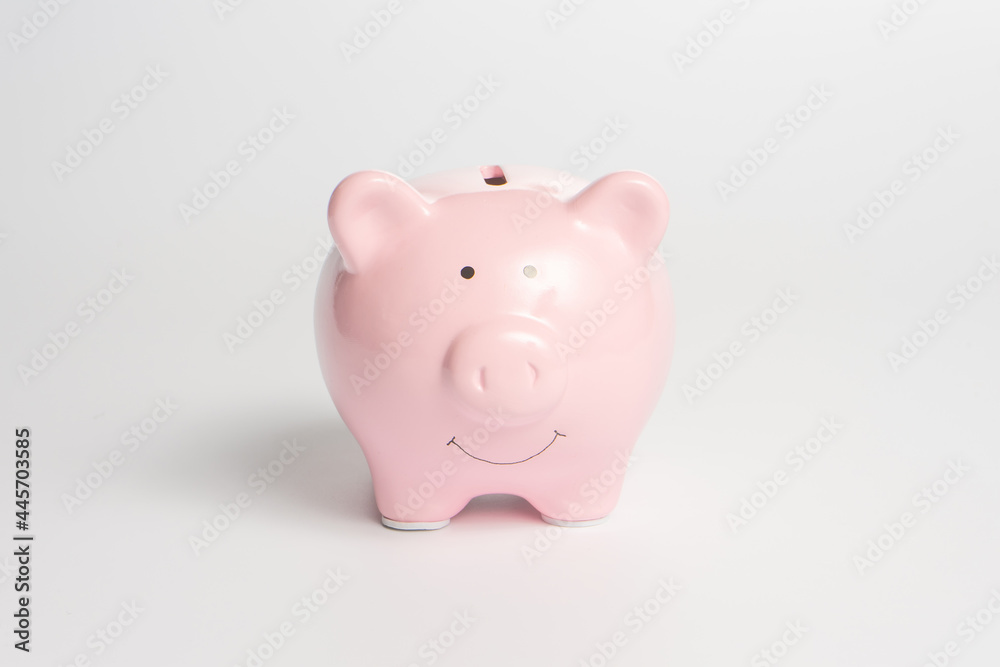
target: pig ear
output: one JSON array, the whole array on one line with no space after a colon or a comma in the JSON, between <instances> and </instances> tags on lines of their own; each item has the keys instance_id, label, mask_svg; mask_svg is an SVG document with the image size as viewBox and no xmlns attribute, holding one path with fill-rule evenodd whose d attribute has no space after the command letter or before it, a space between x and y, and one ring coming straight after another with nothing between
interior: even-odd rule
<instances>
[{"instance_id":1,"label":"pig ear","mask_svg":"<svg viewBox=\"0 0 1000 667\"><path fill-rule=\"evenodd\" d=\"M395 245L404 235L407 228L424 222L430 215L430 206L415 189L393 174L376 171L363 171L348 176L336 188L331 197L328 210L328 223L334 241L343 257L347 271L356 274L365 270L384 252Z\"/></svg>"},{"instance_id":2,"label":"pig ear","mask_svg":"<svg viewBox=\"0 0 1000 667\"><path fill-rule=\"evenodd\" d=\"M651 176L636 171L625 171L611 174L592 183L573 199L571 206L587 226L610 225L616 229L628 247L639 253L651 252L657 248L666 230L669 214L669 202L662 188Z\"/></svg>"}]
</instances>

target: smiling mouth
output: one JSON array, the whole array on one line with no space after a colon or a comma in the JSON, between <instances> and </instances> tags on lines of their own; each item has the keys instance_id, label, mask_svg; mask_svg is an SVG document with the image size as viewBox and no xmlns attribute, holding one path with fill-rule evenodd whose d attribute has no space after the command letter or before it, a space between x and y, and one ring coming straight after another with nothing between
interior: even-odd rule
<instances>
[{"instance_id":1,"label":"smiling mouth","mask_svg":"<svg viewBox=\"0 0 1000 667\"><path fill-rule=\"evenodd\" d=\"M517 461L503 462L492 461L474 456L467 451L460 445L456 441L454 436L445 446L455 445L464 453L471 458L480 461L494 465L513 465L525 462L538 456L554 444L558 437L567 437L554 429L554 435L551 441L542 449L536 453L526 458Z\"/></svg>"}]
</instances>

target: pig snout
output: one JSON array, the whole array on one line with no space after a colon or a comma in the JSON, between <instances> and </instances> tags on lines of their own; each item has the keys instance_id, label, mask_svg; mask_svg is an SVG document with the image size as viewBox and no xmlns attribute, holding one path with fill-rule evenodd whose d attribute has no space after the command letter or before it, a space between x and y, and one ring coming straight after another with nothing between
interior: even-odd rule
<instances>
[{"instance_id":1,"label":"pig snout","mask_svg":"<svg viewBox=\"0 0 1000 667\"><path fill-rule=\"evenodd\" d=\"M556 349L556 336L552 330L535 319L510 316L467 328L453 340L445 361L445 372L462 403L484 414L497 409L505 418L521 423L540 419L558 404L566 388L567 368Z\"/></svg>"}]
</instances>

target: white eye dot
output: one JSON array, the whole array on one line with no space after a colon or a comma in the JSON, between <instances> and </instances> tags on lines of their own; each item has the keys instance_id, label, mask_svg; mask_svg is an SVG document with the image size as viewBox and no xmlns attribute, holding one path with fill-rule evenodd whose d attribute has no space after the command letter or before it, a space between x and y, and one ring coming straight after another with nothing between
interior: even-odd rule
<instances>
[{"instance_id":1,"label":"white eye dot","mask_svg":"<svg viewBox=\"0 0 1000 667\"><path fill-rule=\"evenodd\" d=\"M534 278L537 274L537 269L531 265L526 265L523 270L524 275L529 278Z\"/></svg>"}]
</instances>

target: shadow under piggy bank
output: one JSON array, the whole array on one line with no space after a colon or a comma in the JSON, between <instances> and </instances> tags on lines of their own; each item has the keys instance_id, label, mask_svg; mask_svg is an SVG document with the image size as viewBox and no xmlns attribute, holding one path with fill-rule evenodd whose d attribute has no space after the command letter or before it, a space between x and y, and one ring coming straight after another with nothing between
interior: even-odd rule
<instances>
[{"instance_id":1,"label":"shadow under piggy bank","mask_svg":"<svg viewBox=\"0 0 1000 667\"><path fill-rule=\"evenodd\" d=\"M268 408L220 412L209 418L192 418L175 424L169 436L158 444L141 477L147 493L160 492L217 510L220 503L231 503L241 492L250 497L252 506L266 506L275 511L287 511L291 516L369 524L380 522L381 516L375 504L370 473L358 443L336 415L303 414L301 409L271 404Z\"/></svg>"}]
</instances>

